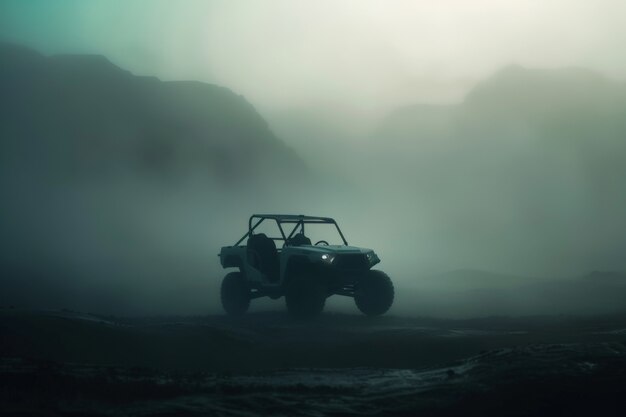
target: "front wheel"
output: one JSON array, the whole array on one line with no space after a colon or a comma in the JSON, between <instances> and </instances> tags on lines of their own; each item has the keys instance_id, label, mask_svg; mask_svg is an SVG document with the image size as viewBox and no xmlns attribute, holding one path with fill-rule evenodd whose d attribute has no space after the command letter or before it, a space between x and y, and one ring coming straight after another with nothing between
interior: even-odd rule
<instances>
[{"instance_id":1,"label":"front wheel","mask_svg":"<svg viewBox=\"0 0 626 417\"><path fill-rule=\"evenodd\" d=\"M357 308L364 314L370 316L376 316L381 315L388 311L392 304L394 299L394 289L392 281L384 272L377 270L369 270L359 279L355 286L354 298Z\"/></svg>"},{"instance_id":2,"label":"front wheel","mask_svg":"<svg viewBox=\"0 0 626 417\"><path fill-rule=\"evenodd\" d=\"M244 275L240 272L230 272L224 278L221 287L221 299L222 305L227 314L234 316L239 316L243 314L248 310L250 303L250 290Z\"/></svg>"}]
</instances>

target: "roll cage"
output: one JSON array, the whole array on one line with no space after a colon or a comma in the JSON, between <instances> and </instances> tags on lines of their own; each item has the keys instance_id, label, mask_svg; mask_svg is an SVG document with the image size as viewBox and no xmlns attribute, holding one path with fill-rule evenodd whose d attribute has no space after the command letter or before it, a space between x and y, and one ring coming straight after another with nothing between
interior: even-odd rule
<instances>
[{"instance_id":1,"label":"roll cage","mask_svg":"<svg viewBox=\"0 0 626 417\"><path fill-rule=\"evenodd\" d=\"M270 214L254 214L249 218L248 227L248 232L236 242L234 246L237 246L252 234L257 227L266 220L274 220L280 232L281 236L277 237L269 237L273 240L286 242L294 236L299 228L304 234L304 224L331 224L335 226L345 246L349 246L341 230L335 220L331 218L325 217L298 215ZM287 235L282 225L293 225L293 227Z\"/></svg>"}]
</instances>

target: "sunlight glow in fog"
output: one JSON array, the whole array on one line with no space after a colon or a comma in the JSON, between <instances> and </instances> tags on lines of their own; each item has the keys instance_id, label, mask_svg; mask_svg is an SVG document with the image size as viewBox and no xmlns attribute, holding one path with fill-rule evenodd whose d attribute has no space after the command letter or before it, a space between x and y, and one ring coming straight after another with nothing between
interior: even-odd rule
<instances>
[{"instance_id":1,"label":"sunlight glow in fog","mask_svg":"<svg viewBox=\"0 0 626 417\"><path fill-rule=\"evenodd\" d=\"M448 102L458 100L478 80L510 62L532 67L584 66L593 68L614 76L626 77L626 55L614 52L621 49L626 38L626 3L616 0L593 1L573 0L540 1L454 0L412 2L408 1L216 1L114 1L86 2L62 0L58 1L5 1L0 7L5 20L0 37L14 37L46 52L92 52L106 55L116 63L138 73L160 76L165 79L194 79L226 86L246 96L254 105L269 111L321 101L346 103L367 109L379 109L415 101Z\"/></svg>"}]
</instances>

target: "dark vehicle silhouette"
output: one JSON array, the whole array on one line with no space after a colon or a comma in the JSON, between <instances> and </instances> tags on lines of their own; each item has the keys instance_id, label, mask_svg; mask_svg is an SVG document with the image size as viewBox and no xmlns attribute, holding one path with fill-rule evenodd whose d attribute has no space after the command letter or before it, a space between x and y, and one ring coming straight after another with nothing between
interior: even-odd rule
<instances>
[{"instance_id":1,"label":"dark vehicle silhouette","mask_svg":"<svg viewBox=\"0 0 626 417\"><path fill-rule=\"evenodd\" d=\"M354 298L356 306L364 314L374 316L383 314L391 307L394 297L394 289L390 278L382 271L370 269L381 261L373 250L349 246L340 228L333 218L300 215L256 214L249 217L248 232L232 246L223 247L219 255L223 268L237 268L238 271L230 272L224 277L221 288L221 299L224 310L231 315L240 315L246 312L252 299L268 296L275 300L285 295L287 310L294 316L304 318L315 316L323 310L326 298L335 294ZM332 225L343 244L331 245L325 240L319 240L314 245L304 231L322 225ZM275 223L278 236L268 237L265 233L254 233L264 221ZM282 243L282 247L277 248L276 242ZM247 239L246 245L240 244Z\"/></svg>"}]
</instances>

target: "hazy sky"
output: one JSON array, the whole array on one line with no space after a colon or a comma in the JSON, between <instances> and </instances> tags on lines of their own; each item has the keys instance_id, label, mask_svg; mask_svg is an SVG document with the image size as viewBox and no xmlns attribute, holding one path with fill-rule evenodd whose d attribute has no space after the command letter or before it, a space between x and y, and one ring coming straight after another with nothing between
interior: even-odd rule
<instances>
[{"instance_id":1,"label":"hazy sky","mask_svg":"<svg viewBox=\"0 0 626 417\"><path fill-rule=\"evenodd\" d=\"M96 1L12 1L0 0L0 37L22 42L47 52L89 52L107 55L112 61L137 73L155 74L164 79L195 79L224 85L244 95L254 104L263 109L275 110L322 101L335 101L361 107L391 106L418 101L435 102L456 100L477 81L510 62L536 67L582 66L594 68L614 77L626 78L626 2L619 0L511 0L329 1L138 1L118 0Z\"/></svg>"}]
</instances>

